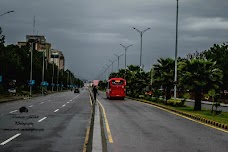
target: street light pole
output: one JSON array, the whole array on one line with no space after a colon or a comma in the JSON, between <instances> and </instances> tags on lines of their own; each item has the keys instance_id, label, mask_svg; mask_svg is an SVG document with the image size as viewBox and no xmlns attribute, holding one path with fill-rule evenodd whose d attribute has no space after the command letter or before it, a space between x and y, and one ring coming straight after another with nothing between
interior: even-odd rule
<instances>
[{"instance_id":1,"label":"street light pole","mask_svg":"<svg viewBox=\"0 0 228 152\"><path fill-rule=\"evenodd\" d=\"M130 46L125 46L121 44L120 44L123 48L124 46L125 52L125 72L126 70L126 52L129 47L133 45L134 44L128 45Z\"/></svg>"},{"instance_id":2,"label":"street light pole","mask_svg":"<svg viewBox=\"0 0 228 152\"><path fill-rule=\"evenodd\" d=\"M179 3L179 0L177 0L177 4L176 17L176 37L175 52L175 69L174 84L174 99L176 99L177 87L177 58L178 44L178 13L179 5L178 7Z\"/></svg>"},{"instance_id":3,"label":"street light pole","mask_svg":"<svg viewBox=\"0 0 228 152\"><path fill-rule=\"evenodd\" d=\"M112 65L108 65L106 64L108 71L108 80L109 78L109 67Z\"/></svg>"},{"instance_id":4,"label":"street light pole","mask_svg":"<svg viewBox=\"0 0 228 152\"><path fill-rule=\"evenodd\" d=\"M15 11L8 11L4 13L0 15L1 16L5 16L3 15L8 14L13 12Z\"/></svg>"},{"instance_id":5,"label":"street light pole","mask_svg":"<svg viewBox=\"0 0 228 152\"><path fill-rule=\"evenodd\" d=\"M118 55L114 54L118 59L118 72L119 70L119 58L125 54Z\"/></svg>"},{"instance_id":6,"label":"street light pole","mask_svg":"<svg viewBox=\"0 0 228 152\"><path fill-rule=\"evenodd\" d=\"M142 37L145 32L151 28L144 29L146 30L141 31L134 27L132 28L139 32L141 38L140 51L140 68L142 65Z\"/></svg>"},{"instance_id":7,"label":"street light pole","mask_svg":"<svg viewBox=\"0 0 228 152\"><path fill-rule=\"evenodd\" d=\"M51 59L53 59L53 63L51 64L53 64L53 68L52 81L52 93L53 91L54 79L54 58Z\"/></svg>"},{"instance_id":8,"label":"street light pole","mask_svg":"<svg viewBox=\"0 0 228 152\"><path fill-rule=\"evenodd\" d=\"M32 77L33 63L33 49L35 44L33 41L31 44L31 51L30 49L31 53L31 61L30 65L31 63L30 72L30 98L32 95Z\"/></svg>"},{"instance_id":9,"label":"street light pole","mask_svg":"<svg viewBox=\"0 0 228 152\"><path fill-rule=\"evenodd\" d=\"M109 60L112 64L111 63L112 67L112 74L113 72L113 64L116 60L115 61Z\"/></svg>"},{"instance_id":10,"label":"street light pole","mask_svg":"<svg viewBox=\"0 0 228 152\"><path fill-rule=\"evenodd\" d=\"M44 57L45 59L44 55L45 57L44 53L44 49L43 51L43 59L42 72L42 82L44 82L44 65L45 67L44 62ZM44 86L42 86L42 95L44 95Z\"/></svg>"}]
</instances>

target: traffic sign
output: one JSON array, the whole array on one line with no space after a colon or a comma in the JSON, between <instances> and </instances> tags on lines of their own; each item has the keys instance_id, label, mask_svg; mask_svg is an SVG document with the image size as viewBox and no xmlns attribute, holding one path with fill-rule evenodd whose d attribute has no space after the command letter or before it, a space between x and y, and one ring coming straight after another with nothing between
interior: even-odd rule
<instances>
[{"instance_id":1,"label":"traffic sign","mask_svg":"<svg viewBox=\"0 0 228 152\"><path fill-rule=\"evenodd\" d=\"M28 83L30 85L34 85L35 84L35 80L29 80Z\"/></svg>"}]
</instances>

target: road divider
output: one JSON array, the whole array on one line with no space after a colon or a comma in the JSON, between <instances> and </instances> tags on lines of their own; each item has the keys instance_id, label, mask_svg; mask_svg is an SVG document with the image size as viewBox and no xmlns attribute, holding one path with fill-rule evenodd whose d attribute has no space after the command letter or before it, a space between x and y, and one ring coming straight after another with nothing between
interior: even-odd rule
<instances>
[{"instance_id":1,"label":"road divider","mask_svg":"<svg viewBox=\"0 0 228 152\"><path fill-rule=\"evenodd\" d=\"M55 112L59 111L59 109L57 109L53 112Z\"/></svg>"},{"instance_id":2,"label":"road divider","mask_svg":"<svg viewBox=\"0 0 228 152\"><path fill-rule=\"evenodd\" d=\"M45 117L39 120L37 121L40 122L41 122L47 118L48 117Z\"/></svg>"},{"instance_id":3,"label":"road divider","mask_svg":"<svg viewBox=\"0 0 228 152\"><path fill-rule=\"evenodd\" d=\"M16 138L22 134L20 133L19 133L15 135L5 141L0 144L2 146L6 144Z\"/></svg>"},{"instance_id":4,"label":"road divider","mask_svg":"<svg viewBox=\"0 0 228 152\"><path fill-rule=\"evenodd\" d=\"M19 111L17 110L15 110L13 111L9 112L12 113Z\"/></svg>"},{"instance_id":5,"label":"road divider","mask_svg":"<svg viewBox=\"0 0 228 152\"><path fill-rule=\"evenodd\" d=\"M111 132L108 121L107 116L105 110L103 106L99 101L100 100L97 100L100 106L101 107L105 122L107 132L108 138L109 143L113 143L113 140Z\"/></svg>"}]
</instances>

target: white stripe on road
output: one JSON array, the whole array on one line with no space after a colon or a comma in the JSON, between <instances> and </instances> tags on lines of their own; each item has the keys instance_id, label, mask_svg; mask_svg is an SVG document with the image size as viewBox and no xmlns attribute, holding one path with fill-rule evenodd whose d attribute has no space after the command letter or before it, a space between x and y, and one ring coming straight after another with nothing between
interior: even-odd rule
<instances>
[{"instance_id":1,"label":"white stripe on road","mask_svg":"<svg viewBox=\"0 0 228 152\"><path fill-rule=\"evenodd\" d=\"M0 145L4 145L17 137L21 135L21 133L19 133L15 135L5 141L0 144Z\"/></svg>"},{"instance_id":2,"label":"white stripe on road","mask_svg":"<svg viewBox=\"0 0 228 152\"><path fill-rule=\"evenodd\" d=\"M40 122L46 119L48 117L45 117L41 119L37 122Z\"/></svg>"},{"instance_id":3,"label":"white stripe on road","mask_svg":"<svg viewBox=\"0 0 228 152\"><path fill-rule=\"evenodd\" d=\"M59 109L57 109L53 112L55 112L59 111Z\"/></svg>"},{"instance_id":4,"label":"white stripe on road","mask_svg":"<svg viewBox=\"0 0 228 152\"><path fill-rule=\"evenodd\" d=\"M33 105L28 106L31 107L33 107Z\"/></svg>"},{"instance_id":5,"label":"white stripe on road","mask_svg":"<svg viewBox=\"0 0 228 152\"><path fill-rule=\"evenodd\" d=\"M62 105L62 107L66 106L64 105L66 104Z\"/></svg>"},{"instance_id":6,"label":"white stripe on road","mask_svg":"<svg viewBox=\"0 0 228 152\"><path fill-rule=\"evenodd\" d=\"M72 101L71 99L70 101Z\"/></svg>"},{"instance_id":7,"label":"white stripe on road","mask_svg":"<svg viewBox=\"0 0 228 152\"><path fill-rule=\"evenodd\" d=\"M47 100L50 101L52 100Z\"/></svg>"},{"instance_id":8,"label":"white stripe on road","mask_svg":"<svg viewBox=\"0 0 228 152\"><path fill-rule=\"evenodd\" d=\"M67 103L69 103L68 101Z\"/></svg>"},{"instance_id":9,"label":"white stripe on road","mask_svg":"<svg viewBox=\"0 0 228 152\"><path fill-rule=\"evenodd\" d=\"M15 110L13 111L9 112L12 113L19 111L17 110Z\"/></svg>"},{"instance_id":10,"label":"white stripe on road","mask_svg":"<svg viewBox=\"0 0 228 152\"><path fill-rule=\"evenodd\" d=\"M43 102L39 103L41 104L45 103Z\"/></svg>"}]
</instances>

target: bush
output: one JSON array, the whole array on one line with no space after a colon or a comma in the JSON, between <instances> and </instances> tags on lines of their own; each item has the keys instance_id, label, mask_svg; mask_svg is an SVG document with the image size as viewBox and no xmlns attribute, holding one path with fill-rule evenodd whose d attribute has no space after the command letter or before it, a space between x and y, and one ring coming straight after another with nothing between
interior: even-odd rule
<instances>
[{"instance_id":1,"label":"bush","mask_svg":"<svg viewBox=\"0 0 228 152\"><path fill-rule=\"evenodd\" d=\"M182 107L184 105L185 101L186 100L176 99L170 98L172 99L167 100L166 104L171 106L178 107Z\"/></svg>"}]
</instances>

